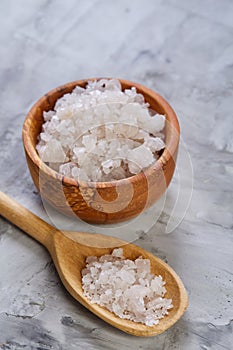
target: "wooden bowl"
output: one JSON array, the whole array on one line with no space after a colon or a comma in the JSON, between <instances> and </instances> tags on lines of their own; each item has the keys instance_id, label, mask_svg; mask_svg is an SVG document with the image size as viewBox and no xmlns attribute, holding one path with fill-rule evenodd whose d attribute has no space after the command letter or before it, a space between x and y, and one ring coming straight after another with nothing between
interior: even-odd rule
<instances>
[{"instance_id":1,"label":"wooden bowl","mask_svg":"<svg viewBox=\"0 0 233 350\"><path fill-rule=\"evenodd\" d=\"M166 116L165 135L166 147L158 160L141 173L125 179L108 182L89 182L79 181L66 177L49 168L40 158L36 150L36 145L38 140L38 136L41 131L43 122L43 112L53 109L56 101L66 93L71 93L75 86L85 87L88 81L97 79L86 79L69 83L54 89L42 97L36 102L27 115L23 127L23 142L27 161L30 172L35 185L43 198L51 205L64 214L69 215L76 215L83 220L92 223L115 223L135 217L148 207L158 200L165 191L170 182L174 172L180 134L179 124L175 113L167 101L155 92L139 84L124 80L120 80L123 90L135 86L138 93L142 94L153 110Z\"/></svg>"}]
</instances>

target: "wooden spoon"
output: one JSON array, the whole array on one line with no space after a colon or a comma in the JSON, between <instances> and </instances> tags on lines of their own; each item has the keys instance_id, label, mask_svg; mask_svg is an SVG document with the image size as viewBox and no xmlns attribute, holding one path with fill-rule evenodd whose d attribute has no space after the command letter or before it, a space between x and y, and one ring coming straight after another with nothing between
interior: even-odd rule
<instances>
[{"instance_id":1,"label":"wooden spoon","mask_svg":"<svg viewBox=\"0 0 233 350\"><path fill-rule=\"evenodd\" d=\"M64 285L71 295L89 310L113 326L120 329L125 332L138 336L152 336L163 332L170 327L182 316L186 309L188 304L188 299L186 291L182 282L178 276L165 262L139 247L119 239L99 234L92 234L80 232L62 232L53 227L8 197L5 193L0 192L0 209L1 215L30 235L46 247L50 253L60 277ZM91 304L89 300L83 295L81 279L81 271L85 266L85 259L90 255L98 256L111 253L114 247L123 247L123 252L125 257L133 260L140 256L151 260L151 272L157 275L161 275L166 282L167 298L172 298L174 307L170 310L168 315L161 319L158 325L150 326L119 318L111 312L96 304Z\"/></svg>"}]
</instances>

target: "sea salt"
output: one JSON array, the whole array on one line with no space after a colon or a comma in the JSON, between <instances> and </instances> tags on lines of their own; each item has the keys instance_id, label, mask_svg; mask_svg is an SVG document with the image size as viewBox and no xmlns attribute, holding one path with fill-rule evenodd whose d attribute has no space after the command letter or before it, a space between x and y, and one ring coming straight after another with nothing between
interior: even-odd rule
<instances>
[{"instance_id":1,"label":"sea salt","mask_svg":"<svg viewBox=\"0 0 233 350\"><path fill-rule=\"evenodd\" d=\"M143 95L138 93L135 87L122 91L120 82L115 79L102 79L98 81L89 82L85 89L78 86L70 94L66 94L57 101L53 111L44 112L44 122L36 148L41 159L54 169L64 175L78 180L93 181L106 181L117 180L137 174L142 171L158 159L160 152L165 147L163 130L165 123L165 116L156 113L151 110L149 104L145 102Z\"/></svg>"},{"instance_id":2,"label":"sea salt","mask_svg":"<svg viewBox=\"0 0 233 350\"><path fill-rule=\"evenodd\" d=\"M168 314L168 310L172 308L172 299L167 299L164 297L166 293L165 282L160 275L156 276L150 272L150 260L139 257L135 261L124 258L122 247L114 250L111 255L104 255L98 258L90 255L86 260L86 266L82 271L82 286L84 294L90 301L106 308L121 318L130 320L152 326L159 323L159 320Z\"/></svg>"}]
</instances>

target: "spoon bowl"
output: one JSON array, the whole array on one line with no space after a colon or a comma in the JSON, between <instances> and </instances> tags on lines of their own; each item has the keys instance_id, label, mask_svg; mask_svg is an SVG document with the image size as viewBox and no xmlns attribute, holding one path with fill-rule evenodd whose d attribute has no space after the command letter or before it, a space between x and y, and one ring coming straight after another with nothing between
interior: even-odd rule
<instances>
[{"instance_id":1,"label":"spoon bowl","mask_svg":"<svg viewBox=\"0 0 233 350\"><path fill-rule=\"evenodd\" d=\"M174 270L159 258L139 247L117 238L106 236L99 234L92 234L81 232L60 231L48 224L1 192L0 193L0 205L1 215L19 227L46 247L50 253L63 284L71 295L89 310L111 325L127 333L137 336L151 336L162 333L170 327L182 316L186 309L188 304L187 294L184 285ZM105 254L111 254L112 249L122 247L124 256L129 259L134 260L140 256L150 260L151 266L151 272L156 275L161 275L166 282L166 298L172 298L173 307L165 317L161 319L158 325L148 326L143 324L120 318L101 306L92 303L83 295L81 270L86 266L86 258L93 255L98 257Z\"/></svg>"}]
</instances>

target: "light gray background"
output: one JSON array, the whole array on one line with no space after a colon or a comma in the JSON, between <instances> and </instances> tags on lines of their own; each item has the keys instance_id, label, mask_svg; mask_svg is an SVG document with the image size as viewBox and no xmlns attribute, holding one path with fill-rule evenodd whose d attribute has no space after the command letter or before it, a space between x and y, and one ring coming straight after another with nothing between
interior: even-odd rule
<instances>
[{"instance_id":1,"label":"light gray background","mask_svg":"<svg viewBox=\"0 0 233 350\"><path fill-rule=\"evenodd\" d=\"M24 117L31 106L42 94L59 85L77 79L97 76L114 76L140 82L154 89L167 98L176 111L180 121L182 136L192 160L194 175L193 195L190 206L182 223L170 234L165 233L179 180L177 174L168 192L166 205L160 218L153 228L149 226L151 211L142 216L140 230L135 223L131 229L141 237L136 243L158 255L170 264L183 279L189 294L189 307L183 318L167 332L154 338L137 338L125 334L109 326L85 309L70 297L61 284L48 254L44 248L1 217L0 226L0 350L91 349L199 350L233 349L232 327L233 323L233 215L232 211L233 193L232 187L233 169L233 118L232 113L233 91L233 2L229 0L135 0L106 1L45 0L0 0L0 48L1 52L0 73L0 189L42 217L47 218L27 169L21 139L21 130ZM181 188L191 195L190 169L182 177ZM81 223L76 228L92 230ZM178 164L182 171L182 158Z\"/></svg>"}]
</instances>

